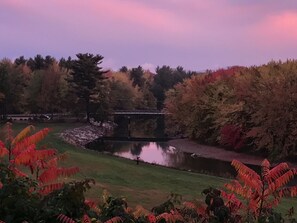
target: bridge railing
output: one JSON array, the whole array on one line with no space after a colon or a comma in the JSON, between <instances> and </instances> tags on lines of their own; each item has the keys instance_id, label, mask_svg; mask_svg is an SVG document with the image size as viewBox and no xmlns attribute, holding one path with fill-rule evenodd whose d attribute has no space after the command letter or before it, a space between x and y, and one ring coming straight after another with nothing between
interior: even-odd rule
<instances>
[{"instance_id":1,"label":"bridge railing","mask_svg":"<svg viewBox=\"0 0 297 223\"><path fill-rule=\"evenodd\" d=\"M168 114L164 112L159 110L117 110L110 113L113 115L163 115Z\"/></svg>"}]
</instances>

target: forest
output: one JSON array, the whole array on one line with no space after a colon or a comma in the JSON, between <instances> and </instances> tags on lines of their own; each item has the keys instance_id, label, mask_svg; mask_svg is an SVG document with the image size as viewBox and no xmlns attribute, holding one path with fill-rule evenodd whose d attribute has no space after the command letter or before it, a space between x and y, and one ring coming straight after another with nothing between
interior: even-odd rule
<instances>
[{"instance_id":1,"label":"forest","mask_svg":"<svg viewBox=\"0 0 297 223\"><path fill-rule=\"evenodd\" d=\"M81 96L84 93L77 94L75 87L71 80L71 73L75 59L70 58L66 59L62 58L59 61L50 56L45 56L37 55L33 58L26 59L22 56L12 61L9 59L2 59L0 62L0 99L2 114L37 113L55 113L68 112L73 114L85 111ZM101 72L103 77L100 82L93 87L87 86L91 89L90 96L91 111L95 113L99 110L105 110L146 109L151 109L162 108L163 103L165 96L165 92L184 79L192 75L195 72L185 71L182 67L172 68L168 66L157 67L155 74L143 69L141 66L129 69L124 66L118 71L107 70ZM98 59L98 65L102 62L103 56ZM95 55L83 54L88 56L95 58ZM92 82L97 83L96 78ZM82 66L89 66L85 64Z\"/></svg>"},{"instance_id":2,"label":"forest","mask_svg":"<svg viewBox=\"0 0 297 223\"><path fill-rule=\"evenodd\" d=\"M224 70L219 70L212 73L200 75L195 75L181 83L178 84L166 93L165 107L167 112L171 114L170 120L171 130L207 144L219 144L233 150L253 151L257 150L262 154L269 155L271 159L296 158L296 146L297 124L296 120L297 110L297 61L293 60L289 60L285 62L275 62L273 61L261 66L245 67L234 67Z\"/></svg>"},{"instance_id":3,"label":"forest","mask_svg":"<svg viewBox=\"0 0 297 223\"><path fill-rule=\"evenodd\" d=\"M125 65L117 71L105 70L100 67L103 57L99 55L95 56L91 54L78 54L76 59L71 58L58 60L53 57L37 55L33 58L26 59L22 56L14 60L4 59L0 60L0 104L2 119L7 114L61 113L80 114L87 110L99 119L104 120L110 111L115 110L163 109L168 115L166 124L171 134L190 138L204 144L219 145L232 150L251 152L257 151L261 155L269 155L271 160L294 159L296 152L297 123L295 119L297 111L297 61L293 60L282 62L273 61L260 66L245 67L235 66L214 71L208 70L204 72L187 71L182 67L172 68L168 66L157 67L155 73L143 70L141 66L129 69ZM91 74L85 86L80 72L81 66ZM100 79L87 70L98 69ZM97 57L97 59L90 68L88 62Z\"/></svg>"}]
</instances>

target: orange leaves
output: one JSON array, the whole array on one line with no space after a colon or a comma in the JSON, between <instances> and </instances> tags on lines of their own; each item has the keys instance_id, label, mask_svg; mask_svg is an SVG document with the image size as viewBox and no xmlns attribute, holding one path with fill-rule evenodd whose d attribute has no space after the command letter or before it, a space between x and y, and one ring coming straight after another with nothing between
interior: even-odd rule
<instances>
[{"instance_id":1,"label":"orange leaves","mask_svg":"<svg viewBox=\"0 0 297 223\"><path fill-rule=\"evenodd\" d=\"M56 190L57 190L61 189L64 185L64 183L56 183L47 185L41 187L39 191L40 194L45 195L50 193Z\"/></svg>"},{"instance_id":2,"label":"orange leaves","mask_svg":"<svg viewBox=\"0 0 297 223\"><path fill-rule=\"evenodd\" d=\"M43 172L38 178L41 183L47 183L56 180L58 177L63 176L70 176L75 174L80 171L78 167L64 168L51 167Z\"/></svg>"},{"instance_id":3,"label":"orange leaves","mask_svg":"<svg viewBox=\"0 0 297 223\"><path fill-rule=\"evenodd\" d=\"M286 163L281 163L270 170L270 165L269 161L265 159L262 163L262 171L261 176L251 169L238 161L234 160L233 159L232 164L235 168L238 174L237 176L238 180L234 180L234 181L225 185L226 188L235 193L242 196L249 202L248 209L253 211L255 215L261 214L262 210L268 209L278 205L282 197L287 196L297 196L297 186L291 187L285 187L289 181L293 179L297 172L295 169L290 169ZM273 197L272 201L271 199L272 195ZM243 185L240 183L242 181Z\"/></svg>"},{"instance_id":4,"label":"orange leaves","mask_svg":"<svg viewBox=\"0 0 297 223\"><path fill-rule=\"evenodd\" d=\"M74 220L63 214L59 214L57 218L58 221L59 219L59 222L64 223L76 223Z\"/></svg>"},{"instance_id":5,"label":"orange leaves","mask_svg":"<svg viewBox=\"0 0 297 223\"><path fill-rule=\"evenodd\" d=\"M66 159L66 154L58 155L56 149L37 149L36 144L43 140L50 130L49 128L45 128L31 135L29 134L34 130L34 126L29 126L21 131L16 137L13 137L12 131L12 127L9 122L6 126L6 143L10 145L8 145L7 149L2 141L0 141L0 157L4 156L9 154L9 164L8 168L14 172L16 176L21 177L28 177L25 173L21 172L18 168L18 166L22 165L30 168L31 173L31 177L33 177L39 181L39 192L44 195L61 188L64 184L62 183L55 183L48 185L44 184L55 181L59 177L63 176L64 177L70 176L78 172L80 170L76 167L64 168L58 168L58 161Z\"/></svg>"},{"instance_id":6,"label":"orange leaves","mask_svg":"<svg viewBox=\"0 0 297 223\"><path fill-rule=\"evenodd\" d=\"M261 181L252 177L252 176L246 173L239 172L237 176L237 177L240 181L244 183L244 186L248 186L249 188L253 188L255 190L259 193L261 193L261 190L263 185Z\"/></svg>"},{"instance_id":7,"label":"orange leaves","mask_svg":"<svg viewBox=\"0 0 297 223\"><path fill-rule=\"evenodd\" d=\"M79 168L77 167L71 167L69 168L58 168L58 174L59 176L63 176L68 177L66 176L71 176L79 172Z\"/></svg>"},{"instance_id":8,"label":"orange leaves","mask_svg":"<svg viewBox=\"0 0 297 223\"><path fill-rule=\"evenodd\" d=\"M288 170L288 171L276 179L275 178L275 183L276 189L278 189L282 187L288 183L292 178L293 180L294 174L292 170Z\"/></svg>"},{"instance_id":9,"label":"orange leaves","mask_svg":"<svg viewBox=\"0 0 297 223\"><path fill-rule=\"evenodd\" d=\"M10 142L10 144L13 140L13 136L12 123L8 122L7 122L5 126L5 134L6 132L5 140L6 142Z\"/></svg>"},{"instance_id":10,"label":"orange leaves","mask_svg":"<svg viewBox=\"0 0 297 223\"><path fill-rule=\"evenodd\" d=\"M296 92L297 86L296 61L289 61L248 68L232 68L226 71L220 70L216 72L208 74L194 75L177 85L166 94L165 106L165 110L171 114L169 119L174 127L172 129L187 136L213 144L220 142L235 149L240 149L243 145L246 149L253 150L260 150L278 159L290 157L295 154L297 149L296 145L297 125L296 119L297 113L297 96Z\"/></svg>"},{"instance_id":11,"label":"orange leaves","mask_svg":"<svg viewBox=\"0 0 297 223\"><path fill-rule=\"evenodd\" d=\"M63 154L59 154L52 158L47 161L46 165L49 167L53 166L57 166L58 165L58 161L62 160L60 161L62 161L66 159L67 155L65 153Z\"/></svg>"},{"instance_id":12,"label":"orange leaves","mask_svg":"<svg viewBox=\"0 0 297 223\"><path fill-rule=\"evenodd\" d=\"M252 191L248 188L242 186L239 182L235 180L230 183L225 184L225 187L229 190L247 199L251 197L252 193Z\"/></svg>"},{"instance_id":13,"label":"orange leaves","mask_svg":"<svg viewBox=\"0 0 297 223\"><path fill-rule=\"evenodd\" d=\"M84 214L82 218L82 223L91 223L91 220L87 214Z\"/></svg>"},{"instance_id":14,"label":"orange leaves","mask_svg":"<svg viewBox=\"0 0 297 223\"><path fill-rule=\"evenodd\" d=\"M44 149L42 150L36 150L34 154L34 159L35 159L34 161L40 160L44 160L57 154L57 150L55 149Z\"/></svg>"},{"instance_id":15,"label":"orange leaves","mask_svg":"<svg viewBox=\"0 0 297 223\"><path fill-rule=\"evenodd\" d=\"M266 159L264 159L261 165L262 167L262 176L263 178L267 178L268 174L269 176L270 162Z\"/></svg>"},{"instance_id":16,"label":"orange leaves","mask_svg":"<svg viewBox=\"0 0 297 223\"><path fill-rule=\"evenodd\" d=\"M17 156L16 156L14 160L13 160L15 164L19 165L21 164L25 164L25 165L29 163L31 159L32 159L35 152L35 148L36 148L35 144L33 144L29 146L22 152Z\"/></svg>"},{"instance_id":17,"label":"orange leaves","mask_svg":"<svg viewBox=\"0 0 297 223\"><path fill-rule=\"evenodd\" d=\"M9 152L2 141L0 141L0 157L2 157L8 154Z\"/></svg>"},{"instance_id":18,"label":"orange leaves","mask_svg":"<svg viewBox=\"0 0 297 223\"><path fill-rule=\"evenodd\" d=\"M235 213L243 206L242 202L238 199L237 198L233 193L231 194L229 194L223 191L221 191L221 195L223 199L224 198L228 201L225 204L229 209L231 212L231 213Z\"/></svg>"},{"instance_id":19,"label":"orange leaves","mask_svg":"<svg viewBox=\"0 0 297 223\"><path fill-rule=\"evenodd\" d=\"M291 180L293 179L294 175L296 175L295 171L290 169L287 163L280 163L272 169L269 172L265 179L267 181L268 187L268 189L271 191L268 193L272 193L280 189L284 186Z\"/></svg>"},{"instance_id":20,"label":"orange leaves","mask_svg":"<svg viewBox=\"0 0 297 223\"><path fill-rule=\"evenodd\" d=\"M32 135L28 137L24 140L27 144L36 144L45 138L48 133L49 133L50 129L49 128L45 128Z\"/></svg>"},{"instance_id":21,"label":"orange leaves","mask_svg":"<svg viewBox=\"0 0 297 223\"><path fill-rule=\"evenodd\" d=\"M248 167L242 163L236 160L233 160L231 164L236 170L239 174L240 173L248 175L256 180L260 180L260 176L253 170Z\"/></svg>"},{"instance_id":22,"label":"orange leaves","mask_svg":"<svg viewBox=\"0 0 297 223\"><path fill-rule=\"evenodd\" d=\"M297 196L297 186L291 186L293 187L289 187L281 189L279 193L280 195L280 197L293 197Z\"/></svg>"},{"instance_id":23,"label":"orange leaves","mask_svg":"<svg viewBox=\"0 0 297 223\"><path fill-rule=\"evenodd\" d=\"M178 221L184 222L184 218L176 211L171 210L171 212L169 213L163 213L157 216L156 219L158 223L161 219L164 219L166 222L171 223L180 222Z\"/></svg>"},{"instance_id":24,"label":"orange leaves","mask_svg":"<svg viewBox=\"0 0 297 223\"><path fill-rule=\"evenodd\" d=\"M39 142L43 139L44 139L47 134L48 134L50 130L49 128L45 128L32 135L25 138L21 141L15 144L15 145L12 150L12 153L15 155L17 155L27 148L29 146L33 144L37 144Z\"/></svg>"},{"instance_id":25,"label":"orange leaves","mask_svg":"<svg viewBox=\"0 0 297 223\"><path fill-rule=\"evenodd\" d=\"M51 167L53 168L50 168L46 170L39 176L38 180L42 183L46 183L56 180L58 177L57 169L55 167Z\"/></svg>"},{"instance_id":26,"label":"orange leaves","mask_svg":"<svg viewBox=\"0 0 297 223\"><path fill-rule=\"evenodd\" d=\"M186 208L190 209L194 209L195 210L197 208L195 204L191 202L184 202L183 204Z\"/></svg>"},{"instance_id":27,"label":"orange leaves","mask_svg":"<svg viewBox=\"0 0 297 223\"><path fill-rule=\"evenodd\" d=\"M11 143L12 147L13 146L17 143L21 141L26 137L34 130L34 126L30 125L28 126L24 129L15 137Z\"/></svg>"},{"instance_id":28,"label":"orange leaves","mask_svg":"<svg viewBox=\"0 0 297 223\"><path fill-rule=\"evenodd\" d=\"M93 209L96 208L97 205L96 205L95 201L89 200L90 199L85 199L85 204L91 208Z\"/></svg>"},{"instance_id":29,"label":"orange leaves","mask_svg":"<svg viewBox=\"0 0 297 223\"><path fill-rule=\"evenodd\" d=\"M276 179L286 172L289 168L288 164L286 163L280 163L269 171L269 175L267 176L267 180L270 182L275 179Z\"/></svg>"}]
</instances>

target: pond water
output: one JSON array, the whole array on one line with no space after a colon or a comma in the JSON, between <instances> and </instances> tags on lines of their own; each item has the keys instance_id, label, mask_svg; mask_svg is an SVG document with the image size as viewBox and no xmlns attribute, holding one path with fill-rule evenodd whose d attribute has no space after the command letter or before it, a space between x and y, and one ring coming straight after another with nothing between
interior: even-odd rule
<instances>
[{"instance_id":1,"label":"pond water","mask_svg":"<svg viewBox=\"0 0 297 223\"><path fill-rule=\"evenodd\" d=\"M179 169L183 170L196 172L225 177L234 177L236 172L229 162L214 159L199 157L198 155L189 153L181 152L179 148L169 146L167 142L139 142L105 141L103 142L99 140L89 144L87 148L98 151L109 153L116 156L123 157L128 159L135 160L135 165L138 156L140 161ZM257 171L257 166L249 166Z\"/></svg>"},{"instance_id":2,"label":"pond water","mask_svg":"<svg viewBox=\"0 0 297 223\"><path fill-rule=\"evenodd\" d=\"M133 117L125 116L123 117L116 117L113 121L117 123L117 127L108 136L112 136L112 140L100 139L94 141L88 144L87 148L98 151L133 160L135 160L135 165L137 159L143 162L165 166L188 171L196 172L225 177L234 177L236 172L229 162L214 159L199 157L198 155L184 152L182 152L180 148L175 148L169 145L166 140L168 136L165 130L165 122L164 117ZM144 141L129 141L133 138ZM256 170L260 170L255 166L249 166ZM148 139L152 141L144 142Z\"/></svg>"}]
</instances>

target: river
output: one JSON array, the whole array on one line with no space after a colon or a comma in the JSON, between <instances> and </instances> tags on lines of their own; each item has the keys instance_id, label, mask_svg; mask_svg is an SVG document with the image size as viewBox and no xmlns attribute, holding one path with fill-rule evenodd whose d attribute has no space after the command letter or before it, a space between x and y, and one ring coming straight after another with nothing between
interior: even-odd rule
<instances>
[{"instance_id":1,"label":"river","mask_svg":"<svg viewBox=\"0 0 297 223\"><path fill-rule=\"evenodd\" d=\"M137 161L144 162L189 171L196 172L225 177L234 177L236 172L229 162L216 159L199 157L199 154L185 152L180 148L170 146L166 140L167 135L164 126L164 120L152 119L147 119L137 118L132 120L131 117L116 120L118 125L112 134L114 140L104 139L106 140L99 139L87 145L87 148L125 158ZM252 165L248 165L256 170L259 170L258 166ZM140 139L135 141L130 141L129 138ZM152 141L145 141L146 138L155 139ZM126 140L118 140L124 138Z\"/></svg>"}]
</instances>

